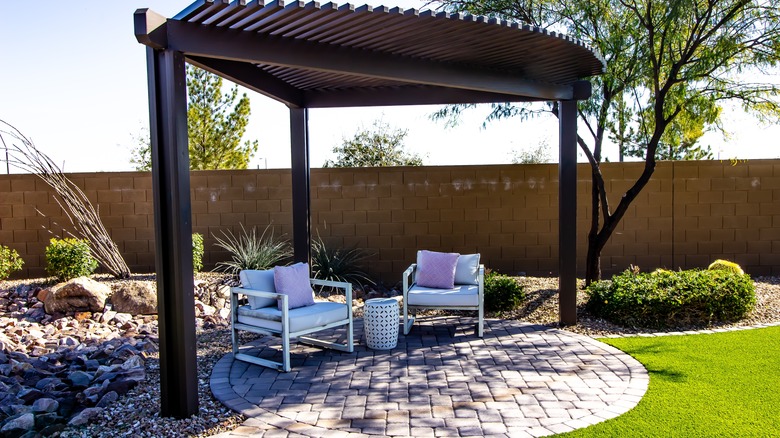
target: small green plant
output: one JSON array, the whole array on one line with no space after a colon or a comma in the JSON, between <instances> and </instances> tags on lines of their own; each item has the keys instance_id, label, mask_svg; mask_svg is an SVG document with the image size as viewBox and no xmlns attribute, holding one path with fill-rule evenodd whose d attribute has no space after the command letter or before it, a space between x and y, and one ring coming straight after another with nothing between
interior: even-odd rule
<instances>
[{"instance_id":1,"label":"small green plant","mask_svg":"<svg viewBox=\"0 0 780 438\"><path fill-rule=\"evenodd\" d=\"M274 238L273 229L267 225L259 238L254 227L248 232L241 223L242 233L237 237L230 231L226 232L222 231L222 237L214 236L216 241L215 245L228 251L231 255L231 260L217 263L216 269L236 275L242 270L255 269L268 269L278 264L284 260L292 256L292 251L288 242Z\"/></svg>"},{"instance_id":2,"label":"small green plant","mask_svg":"<svg viewBox=\"0 0 780 438\"><path fill-rule=\"evenodd\" d=\"M49 274L56 277L63 282L73 278L90 275L97 268L98 263L91 254L89 244L87 240L72 238L68 238L62 239L52 238L45 251L46 265L46 269Z\"/></svg>"},{"instance_id":3,"label":"small green plant","mask_svg":"<svg viewBox=\"0 0 780 438\"><path fill-rule=\"evenodd\" d=\"M485 275L484 284L484 301L485 309L489 311L507 311L515 309L525 298L525 291L515 278L491 271Z\"/></svg>"},{"instance_id":4,"label":"small green plant","mask_svg":"<svg viewBox=\"0 0 780 438\"><path fill-rule=\"evenodd\" d=\"M744 274L743 269L736 263L725 260L719 259L709 265L708 270L720 270L729 271L736 274Z\"/></svg>"},{"instance_id":5,"label":"small green plant","mask_svg":"<svg viewBox=\"0 0 780 438\"><path fill-rule=\"evenodd\" d=\"M18 254L16 250L7 247L3 245L0 245L0 281L8 278L12 272L21 270L24 263Z\"/></svg>"},{"instance_id":6,"label":"small green plant","mask_svg":"<svg viewBox=\"0 0 780 438\"><path fill-rule=\"evenodd\" d=\"M204 242L203 235L199 233L192 233L193 253L193 272L200 272L203 267L204 246Z\"/></svg>"},{"instance_id":7,"label":"small green plant","mask_svg":"<svg viewBox=\"0 0 780 438\"><path fill-rule=\"evenodd\" d=\"M328 247L319 236L311 242L312 244L311 265L313 277L318 279L345 282L356 284L361 287L367 284L373 285L374 281L369 276L361 267L361 263L370 255L357 248L348 249Z\"/></svg>"},{"instance_id":8,"label":"small green plant","mask_svg":"<svg viewBox=\"0 0 780 438\"><path fill-rule=\"evenodd\" d=\"M675 272L660 270L650 273L635 273L627 270L611 279L592 283L586 290L588 296L587 309L595 315L624 326L635 326L659 328L668 326L691 325L704 325L717 321L727 322L744 318L752 309L755 303L755 287L749 275L736 273L725 270L691 270Z\"/></svg>"}]
</instances>

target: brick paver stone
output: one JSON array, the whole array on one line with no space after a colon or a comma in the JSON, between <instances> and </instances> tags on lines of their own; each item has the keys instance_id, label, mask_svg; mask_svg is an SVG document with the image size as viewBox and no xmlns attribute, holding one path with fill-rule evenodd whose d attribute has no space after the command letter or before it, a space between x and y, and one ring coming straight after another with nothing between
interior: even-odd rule
<instances>
[{"instance_id":1,"label":"brick paver stone","mask_svg":"<svg viewBox=\"0 0 780 438\"><path fill-rule=\"evenodd\" d=\"M374 351L365 346L361 319L355 321L356 348L352 354L296 345L291 356L293 372L283 373L234 360L229 353L215 365L211 378L212 394L225 405L250 417L240 428L216 436L240 438L280 436L340 436L352 438L362 436L542 436L589 426L625 412L637 404L646 391L649 378L644 367L625 353L587 337L552 328L504 320L486 320L484 340L474 336L474 319L463 317L434 317L420 320L408 336L400 335L397 347L389 351ZM251 354L278 359L278 340L264 338L253 341ZM343 330L335 330L329 336L344 337Z\"/></svg>"}]
</instances>

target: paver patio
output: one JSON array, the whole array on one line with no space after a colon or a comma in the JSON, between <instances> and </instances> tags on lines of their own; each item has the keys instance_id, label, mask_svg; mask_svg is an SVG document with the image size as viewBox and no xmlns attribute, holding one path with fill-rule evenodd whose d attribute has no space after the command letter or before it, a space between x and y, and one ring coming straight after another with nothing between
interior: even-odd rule
<instances>
[{"instance_id":1,"label":"paver patio","mask_svg":"<svg viewBox=\"0 0 780 438\"><path fill-rule=\"evenodd\" d=\"M242 426L217 437L329 436L542 436L588 426L622 414L635 406L647 390L648 374L641 364L623 352L587 337L556 329L509 320L486 320L485 336L481 339L474 334L474 319L462 317L422 317L408 336L400 335L397 348L387 351L370 350L364 345L362 319L355 320L356 348L352 354L297 345L292 352L292 372L284 373L234 360L230 353L216 364L211 377L211 391L224 404L248 417ZM275 351L255 341L255 354L274 355ZM343 332L335 331L330 336L344 336Z\"/></svg>"}]
</instances>

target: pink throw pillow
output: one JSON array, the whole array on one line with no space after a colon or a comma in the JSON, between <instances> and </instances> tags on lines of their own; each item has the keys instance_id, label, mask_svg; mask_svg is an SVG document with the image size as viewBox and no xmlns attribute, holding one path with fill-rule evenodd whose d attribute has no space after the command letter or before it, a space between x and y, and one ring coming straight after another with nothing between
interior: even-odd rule
<instances>
[{"instance_id":1,"label":"pink throw pillow","mask_svg":"<svg viewBox=\"0 0 780 438\"><path fill-rule=\"evenodd\" d=\"M314 304L313 295L309 277L309 268L308 263L298 263L288 267L280 266L274 267L274 285L277 293L283 294L288 296L288 305L289 309L308 306ZM281 299L278 303L278 309L282 310Z\"/></svg>"},{"instance_id":2,"label":"pink throw pillow","mask_svg":"<svg viewBox=\"0 0 780 438\"><path fill-rule=\"evenodd\" d=\"M417 284L422 287L452 289L454 285L455 270L459 255L458 253L445 253L422 250L418 257L418 271L416 279Z\"/></svg>"}]
</instances>

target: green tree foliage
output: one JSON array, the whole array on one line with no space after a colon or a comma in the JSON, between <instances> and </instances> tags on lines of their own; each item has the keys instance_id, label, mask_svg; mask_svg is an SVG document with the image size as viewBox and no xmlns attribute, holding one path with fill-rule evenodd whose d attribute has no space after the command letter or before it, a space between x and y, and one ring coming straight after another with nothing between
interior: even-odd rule
<instances>
[{"instance_id":1,"label":"green tree foliage","mask_svg":"<svg viewBox=\"0 0 780 438\"><path fill-rule=\"evenodd\" d=\"M371 129L363 128L357 131L352 139L343 139L341 146L333 147L333 152L337 154L337 159L325 161L324 167L375 167L398 166L422 166L422 160L418 154L404 152L403 142L408 133L405 129L392 129L388 124L381 121L375 121Z\"/></svg>"},{"instance_id":2,"label":"green tree foliage","mask_svg":"<svg viewBox=\"0 0 780 438\"><path fill-rule=\"evenodd\" d=\"M512 160L511 158L513 164L541 164L550 162L550 146L546 141L542 141L538 145L522 149L520 151L512 150Z\"/></svg>"},{"instance_id":3,"label":"green tree foliage","mask_svg":"<svg viewBox=\"0 0 780 438\"><path fill-rule=\"evenodd\" d=\"M658 159L703 158L709 156L709 148L695 145L706 129L719 128L720 103L727 100L739 101L744 109L766 120L780 119L779 87L774 83L757 83L744 80L746 70L767 76L780 57L780 7L775 1L751 0L713 0L707 1L675 0L516 0L438 0L444 9L520 20L545 29L561 30L588 43L603 55L607 63L606 74L591 79L593 90L592 98L579 104L581 127L578 144L590 163L592 177L591 214L586 271L587 284L600 278L600 253L630 205L650 180ZM611 205L600 167L603 141L612 137L626 156L641 156L645 162L644 170L631 187L619 196L617 205ZM557 105L553 104L544 109L495 103L488 120L514 116L531 117L545 111L557 114ZM465 107L447 107L434 116L440 118L456 117Z\"/></svg>"},{"instance_id":4,"label":"green tree foliage","mask_svg":"<svg viewBox=\"0 0 780 438\"><path fill-rule=\"evenodd\" d=\"M187 77L188 111L187 109L190 166L191 170L246 169L253 154L257 152L259 146L257 140L241 142L246 130L250 114L250 101L245 93L238 100L238 87L233 87L227 94L223 94L223 79L218 76L188 64L186 68ZM148 133L143 133L133 140L138 145L133 149L131 160L137 170L147 171L151 169L151 151Z\"/></svg>"}]
</instances>

